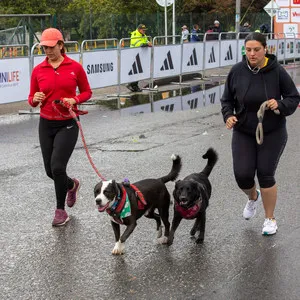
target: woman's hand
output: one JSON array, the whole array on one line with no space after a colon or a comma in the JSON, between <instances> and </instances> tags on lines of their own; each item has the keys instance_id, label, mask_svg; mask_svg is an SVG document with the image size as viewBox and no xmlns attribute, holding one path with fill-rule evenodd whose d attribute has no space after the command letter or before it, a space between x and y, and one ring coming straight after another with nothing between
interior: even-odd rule
<instances>
[{"instance_id":1,"label":"woman's hand","mask_svg":"<svg viewBox=\"0 0 300 300\"><path fill-rule=\"evenodd\" d=\"M232 129L234 126L238 121L236 117L234 116L229 117L226 121L226 128L228 129Z\"/></svg>"},{"instance_id":2,"label":"woman's hand","mask_svg":"<svg viewBox=\"0 0 300 300\"><path fill-rule=\"evenodd\" d=\"M34 95L33 99L33 103L41 103L45 98L45 94L42 92L36 92Z\"/></svg>"},{"instance_id":3,"label":"woman's hand","mask_svg":"<svg viewBox=\"0 0 300 300\"><path fill-rule=\"evenodd\" d=\"M275 99L271 99L267 101L267 107L273 111L277 109L278 107L278 103Z\"/></svg>"},{"instance_id":4,"label":"woman's hand","mask_svg":"<svg viewBox=\"0 0 300 300\"><path fill-rule=\"evenodd\" d=\"M64 102L66 102L70 105L69 106L71 106L75 104L76 104L76 100L73 98L64 98L62 99L64 104ZM67 107L68 105L65 106Z\"/></svg>"}]
</instances>

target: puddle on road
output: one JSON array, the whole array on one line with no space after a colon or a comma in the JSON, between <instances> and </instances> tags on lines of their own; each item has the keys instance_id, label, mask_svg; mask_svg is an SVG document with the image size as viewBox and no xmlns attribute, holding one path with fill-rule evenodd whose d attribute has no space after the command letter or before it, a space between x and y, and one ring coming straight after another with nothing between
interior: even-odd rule
<instances>
[{"instance_id":1,"label":"puddle on road","mask_svg":"<svg viewBox=\"0 0 300 300\"><path fill-rule=\"evenodd\" d=\"M196 110L202 107L215 104L219 104L224 88L224 81L209 81L201 83L197 85L181 85L171 85L165 86L165 91L160 91L150 92L146 90L142 92L134 94L127 93L126 97L115 98L111 98L107 100L99 100L90 105L82 104L79 109L94 111L92 110L99 110L99 107L104 108L109 111L114 111L120 109L120 116L132 116L145 113L166 112L171 112L183 110ZM28 120L28 116L40 114L37 110L29 111L19 111L19 115L6 115L0 116L0 125L20 123L25 120Z\"/></svg>"},{"instance_id":2,"label":"puddle on road","mask_svg":"<svg viewBox=\"0 0 300 300\"><path fill-rule=\"evenodd\" d=\"M170 112L182 110L193 110L210 105L216 104L220 104L220 99L223 93L226 76L218 76L214 77L211 77L209 81L201 81L200 84L193 84L193 82L189 82L190 86L184 85L181 86L177 85L172 85L164 86L166 90L164 91L154 92L144 91L140 93L133 94L129 94L124 97L106 100L101 100L97 101L95 109L97 109L101 106L109 110L116 110L120 107L120 115L125 116L136 115L146 113L153 113L161 111ZM299 80L300 68L291 67L287 69L288 72L294 80L300 93L300 85ZM117 105L120 100L120 106Z\"/></svg>"},{"instance_id":3,"label":"puddle on road","mask_svg":"<svg viewBox=\"0 0 300 300\"><path fill-rule=\"evenodd\" d=\"M128 94L128 96L106 100L100 100L96 102L96 106L100 105L110 110L118 110L118 101L120 101L120 116L127 116L148 113L153 113L161 111L172 112L182 110L194 110L206 106L220 103L220 99L224 89L224 83L216 82L206 82L201 84L181 87L177 86L173 86L168 90L156 92L142 91L144 92L133 94Z\"/></svg>"}]
</instances>

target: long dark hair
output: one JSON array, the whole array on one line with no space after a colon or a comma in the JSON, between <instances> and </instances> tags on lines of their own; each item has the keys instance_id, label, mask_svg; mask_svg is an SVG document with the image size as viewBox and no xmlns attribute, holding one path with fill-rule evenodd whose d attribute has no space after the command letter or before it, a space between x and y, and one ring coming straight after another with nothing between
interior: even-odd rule
<instances>
[{"instance_id":1,"label":"long dark hair","mask_svg":"<svg viewBox=\"0 0 300 300\"><path fill-rule=\"evenodd\" d=\"M65 54L66 50L64 44L64 42L62 41L58 41L59 46L60 45L63 45L63 48L61 50L61 54Z\"/></svg>"},{"instance_id":2,"label":"long dark hair","mask_svg":"<svg viewBox=\"0 0 300 300\"><path fill-rule=\"evenodd\" d=\"M262 34L258 32L253 32L249 34L248 34L245 39L245 46L248 41L257 41L262 44L263 47L266 47L267 43L266 42L266 37Z\"/></svg>"}]
</instances>

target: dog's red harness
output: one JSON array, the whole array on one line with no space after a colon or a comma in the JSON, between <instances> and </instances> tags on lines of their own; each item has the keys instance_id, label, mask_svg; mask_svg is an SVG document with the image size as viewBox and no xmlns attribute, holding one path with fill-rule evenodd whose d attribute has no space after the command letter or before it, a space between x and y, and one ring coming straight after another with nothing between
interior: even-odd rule
<instances>
[{"instance_id":1,"label":"dog's red harness","mask_svg":"<svg viewBox=\"0 0 300 300\"><path fill-rule=\"evenodd\" d=\"M187 219L191 219L195 218L195 217L200 210L201 209L202 201L201 199L200 201L199 201L191 207L189 208L184 208L179 204L176 201L175 204L175 208L178 213L183 217L181 218Z\"/></svg>"},{"instance_id":2,"label":"dog's red harness","mask_svg":"<svg viewBox=\"0 0 300 300\"><path fill-rule=\"evenodd\" d=\"M147 204L147 203L142 193L135 185L131 184L130 183L130 187L135 191L135 194L138 200L138 208L139 210L143 210L144 208Z\"/></svg>"},{"instance_id":3,"label":"dog's red harness","mask_svg":"<svg viewBox=\"0 0 300 300\"><path fill-rule=\"evenodd\" d=\"M113 217L114 221L115 221L120 224L123 224L121 217L120 219L120 214L124 207L126 200L127 192L123 185L122 188L122 197L118 200L117 198L117 203L114 207L114 209L109 208L107 209L106 210L109 215ZM138 206L138 210L143 210L147 203L142 193L135 185L131 184L127 186L131 188L135 191L135 192L138 202L137 201Z\"/></svg>"}]
</instances>

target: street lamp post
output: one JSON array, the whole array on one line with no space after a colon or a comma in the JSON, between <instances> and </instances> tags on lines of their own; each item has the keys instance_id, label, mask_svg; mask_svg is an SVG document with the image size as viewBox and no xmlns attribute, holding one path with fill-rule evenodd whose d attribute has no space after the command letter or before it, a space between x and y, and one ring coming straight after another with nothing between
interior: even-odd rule
<instances>
[{"instance_id":1,"label":"street lamp post","mask_svg":"<svg viewBox=\"0 0 300 300\"><path fill-rule=\"evenodd\" d=\"M235 31L237 34L240 30L240 14L241 0L236 0L236 11L235 26Z\"/></svg>"},{"instance_id":2,"label":"street lamp post","mask_svg":"<svg viewBox=\"0 0 300 300\"><path fill-rule=\"evenodd\" d=\"M92 19L91 4L91 0L89 0L89 27L90 31L89 29L90 33L90 39L92 39Z\"/></svg>"},{"instance_id":3,"label":"street lamp post","mask_svg":"<svg viewBox=\"0 0 300 300\"><path fill-rule=\"evenodd\" d=\"M173 21L172 19L173 23L173 28L171 29L173 29L172 33L173 37L173 44L175 44L175 0L173 0Z\"/></svg>"}]
</instances>

